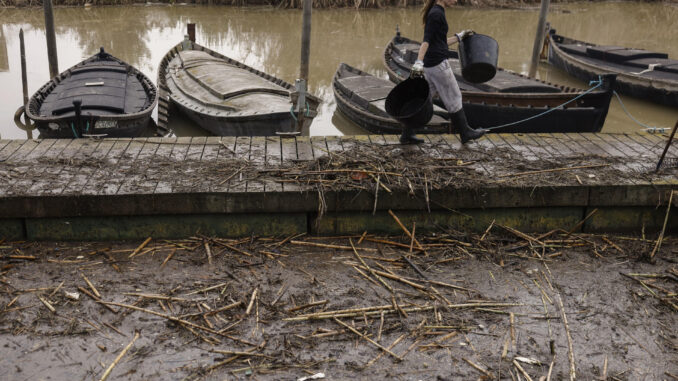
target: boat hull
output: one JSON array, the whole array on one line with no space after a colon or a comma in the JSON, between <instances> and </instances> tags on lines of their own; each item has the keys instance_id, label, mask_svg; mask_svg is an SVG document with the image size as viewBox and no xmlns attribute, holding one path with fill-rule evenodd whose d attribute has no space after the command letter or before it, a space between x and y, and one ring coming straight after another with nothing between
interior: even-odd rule
<instances>
[{"instance_id":1,"label":"boat hull","mask_svg":"<svg viewBox=\"0 0 678 381\"><path fill-rule=\"evenodd\" d=\"M638 75L608 67L604 68L575 55L565 52L559 45L558 40L584 44L584 42L569 39L556 35L554 30L550 30L548 36L548 62L552 65L563 70L572 76L584 81L596 80L600 75L615 74L617 78L613 89L622 94L659 104L676 107L678 106L678 74L675 80L666 80L645 78L641 75ZM641 72L643 68L633 68L637 72Z\"/></svg>"},{"instance_id":2,"label":"boat hull","mask_svg":"<svg viewBox=\"0 0 678 381\"><path fill-rule=\"evenodd\" d=\"M508 83L513 79L517 84L512 88L490 91L490 85L465 84L461 75L455 75L460 85L464 110L470 125L475 128L490 128L492 132L525 133L598 132L602 130L608 111L612 95L612 86L615 81L614 76L607 76L601 88L587 93L583 90L568 88L528 78L499 68L497 81L504 77ZM390 79L397 83L407 78L411 67L414 49L418 47L419 43L402 37L396 37L387 46L384 53L384 63ZM406 54L399 55L397 44L406 44L410 47ZM455 52L450 52L451 67L457 61ZM439 106L444 107L439 98L435 96L434 103ZM517 121L523 121L518 124L497 128ZM564 108L560 106L570 101Z\"/></svg>"},{"instance_id":3,"label":"boat hull","mask_svg":"<svg viewBox=\"0 0 678 381\"><path fill-rule=\"evenodd\" d=\"M293 110L293 105L298 96L294 86L286 82L250 67L193 42L185 41L172 48L161 61L158 77L160 96L158 111L158 128L169 132L170 110L181 112L200 127L214 135L223 136L267 136L307 131L316 114L320 99L310 94L306 95L306 111L300 124ZM200 76L193 73L186 73L195 83L180 82L177 70L193 71L196 66L187 65L187 68L177 66L175 58L191 52L198 52L203 58L195 62L201 63L208 62L214 65L223 65L223 69L239 71L257 81L262 87L256 90L248 89L246 84L235 90L223 84L228 81L212 82L223 87L216 90L207 83L208 76ZM230 97L236 98L258 93L267 94L271 97L276 95L284 97L289 101L288 107L279 107L275 110L262 110L244 107L236 110L228 104ZM203 99L187 90L191 87L203 93Z\"/></svg>"},{"instance_id":4,"label":"boat hull","mask_svg":"<svg viewBox=\"0 0 678 381\"><path fill-rule=\"evenodd\" d=\"M157 102L158 92L154 84L139 70L107 53L102 49L99 53L73 66L49 81L32 96L24 111L39 131L42 138L78 138L89 135L105 137L138 137L151 123L151 114Z\"/></svg>"}]
</instances>

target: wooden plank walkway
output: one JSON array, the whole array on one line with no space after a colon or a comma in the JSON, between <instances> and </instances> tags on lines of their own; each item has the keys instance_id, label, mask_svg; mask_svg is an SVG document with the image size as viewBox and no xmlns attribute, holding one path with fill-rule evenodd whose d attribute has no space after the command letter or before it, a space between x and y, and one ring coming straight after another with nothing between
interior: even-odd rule
<instances>
[{"instance_id":1,"label":"wooden plank walkway","mask_svg":"<svg viewBox=\"0 0 678 381\"><path fill-rule=\"evenodd\" d=\"M0 219L93 216L183 215L188 214L383 212L389 209L416 210L577 207L584 213L592 208L621 206L655 208L665 202L669 191L678 187L678 169L668 167L655 174L654 170L668 135L643 134L546 134L490 134L480 140L463 146L456 135L428 135L423 145L401 146L394 135L326 137L202 137L76 140L0 140ZM669 150L667 158L678 158L677 142ZM399 167L384 167L391 161L398 162Z\"/></svg>"}]
</instances>

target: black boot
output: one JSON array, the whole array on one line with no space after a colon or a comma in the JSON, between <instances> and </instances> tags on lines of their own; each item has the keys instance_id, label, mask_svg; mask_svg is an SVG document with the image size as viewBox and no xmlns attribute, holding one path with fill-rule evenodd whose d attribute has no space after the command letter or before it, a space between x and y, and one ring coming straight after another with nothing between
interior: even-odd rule
<instances>
[{"instance_id":1,"label":"black boot","mask_svg":"<svg viewBox=\"0 0 678 381\"><path fill-rule=\"evenodd\" d=\"M479 138L485 134L488 131L484 129L472 129L468 124L465 115L464 110L460 109L459 111L450 114L451 120L454 127L460 135L462 144L464 144L470 140L474 140Z\"/></svg>"},{"instance_id":2,"label":"black boot","mask_svg":"<svg viewBox=\"0 0 678 381\"><path fill-rule=\"evenodd\" d=\"M404 126L403 131L403 132L399 139L401 144L420 144L424 142L424 140L417 137L416 136L413 128L405 127Z\"/></svg>"}]
</instances>

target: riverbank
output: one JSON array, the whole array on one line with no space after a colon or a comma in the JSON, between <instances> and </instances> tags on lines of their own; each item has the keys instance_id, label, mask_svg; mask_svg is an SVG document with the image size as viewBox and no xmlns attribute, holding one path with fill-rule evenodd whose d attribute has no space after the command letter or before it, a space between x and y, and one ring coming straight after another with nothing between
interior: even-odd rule
<instances>
[{"instance_id":1,"label":"riverbank","mask_svg":"<svg viewBox=\"0 0 678 381\"><path fill-rule=\"evenodd\" d=\"M152 4L211 5L227 5L239 7L256 6L270 6L282 8L294 9L303 7L303 0L193 0L185 1L165 0L149 2L141 0L55 0L53 6L99 6L122 5ZM420 5L424 2L420 0L313 0L313 8L370 8L393 7L402 7ZM525 8L540 4L540 0L458 0L458 6L481 8ZM0 0L0 8L9 7L37 7L42 6L42 0ZM678 3L678 0L646 0L646 2ZM555 0L550 3L568 3L572 1Z\"/></svg>"},{"instance_id":2,"label":"riverbank","mask_svg":"<svg viewBox=\"0 0 678 381\"><path fill-rule=\"evenodd\" d=\"M201 236L179 241L148 240L123 243L3 242L0 254L0 379L87 379L122 378L156 380L216 380L220 379L297 380L317 374L316 379L394 379L401 380L506 379L519 373L523 379L557 379L653 380L677 378L676 306L678 241L667 236L653 265L640 258L653 249L654 240L614 235L552 234L537 245L498 230L479 234L442 230L427 236L418 234L414 250L409 249L412 240L403 235L386 237L369 234L332 238L299 236L228 239Z\"/></svg>"}]
</instances>

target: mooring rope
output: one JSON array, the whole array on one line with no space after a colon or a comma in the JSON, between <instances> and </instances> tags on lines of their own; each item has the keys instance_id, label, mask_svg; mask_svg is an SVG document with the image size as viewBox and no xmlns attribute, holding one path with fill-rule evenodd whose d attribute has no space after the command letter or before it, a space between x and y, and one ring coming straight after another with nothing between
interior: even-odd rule
<instances>
[{"instance_id":1,"label":"mooring rope","mask_svg":"<svg viewBox=\"0 0 678 381\"><path fill-rule=\"evenodd\" d=\"M305 115L307 118L310 114L310 107L307 101L305 103ZM295 123L298 123L298 120L294 112L294 105L292 105L290 111L290 113L295 121Z\"/></svg>"},{"instance_id":2,"label":"mooring rope","mask_svg":"<svg viewBox=\"0 0 678 381\"><path fill-rule=\"evenodd\" d=\"M548 114L556 110L560 109L569 104L577 100L590 93L603 85L603 80L599 75L598 80L594 80L590 81L589 85L596 85L589 89L570 100L556 107L551 108L543 112L524 119L522 120L505 124L491 127L487 128L482 128L488 130L492 130L511 126L526 122L527 121L535 119Z\"/></svg>"},{"instance_id":3,"label":"mooring rope","mask_svg":"<svg viewBox=\"0 0 678 381\"><path fill-rule=\"evenodd\" d=\"M671 129L668 127L664 127L650 126L643 123L639 121L631 115L622 101L618 93L615 90L613 93L620 104L622 109L629 118L637 124L642 127L644 127L642 130L652 133L663 133Z\"/></svg>"},{"instance_id":4,"label":"mooring rope","mask_svg":"<svg viewBox=\"0 0 678 381\"><path fill-rule=\"evenodd\" d=\"M72 122L70 124L73 134L75 138L79 138L75 130L74 125Z\"/></svg>"}]
</instances>

